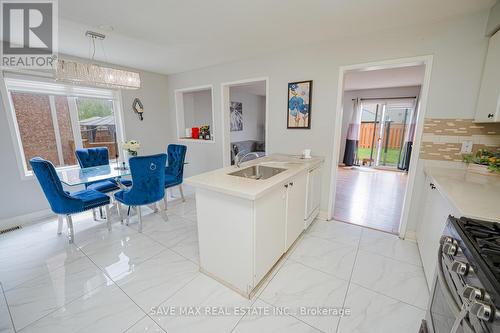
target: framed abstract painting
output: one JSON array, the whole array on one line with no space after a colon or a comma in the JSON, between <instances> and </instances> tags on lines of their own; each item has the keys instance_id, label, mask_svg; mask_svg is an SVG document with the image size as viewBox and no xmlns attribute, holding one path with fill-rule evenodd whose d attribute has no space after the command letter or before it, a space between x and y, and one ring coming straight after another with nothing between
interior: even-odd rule
<instances>
[{"instance_id":1,"label":"framed abstract painting","mask_svg":"<svg viewBox=\"0 0 500 333\"><path fill-rule=\"evenodd\" d=\"M287 119L287 129L310 129L311 121L312 86L312 80L308 81L293 82L288 84L288 96Z\"/></svg>"}]
</instances>

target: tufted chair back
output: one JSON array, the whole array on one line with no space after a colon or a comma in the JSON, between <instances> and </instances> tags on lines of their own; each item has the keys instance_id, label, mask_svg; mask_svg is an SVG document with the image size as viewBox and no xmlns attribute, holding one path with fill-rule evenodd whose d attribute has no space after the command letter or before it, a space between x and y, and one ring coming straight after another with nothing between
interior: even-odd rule
<instances>
[{"instance_id":1,"label":"tufted chair back","mask_svg":"<svg viewBox=\"0 0 500 333\"><path fill-rule=\"evenodd\" d=\"M83 210L83 203L81 200L70 197L64 190L54 167L52 163L40 157L35 157L30 160L31 167L34 173L41 186L44 193L50 205L53 212L57 214L69 214Z\"/></svg>"},{"instance_id":2,"label":"tufted chair back","mask_svg":"<svg viewBox=\"0 0 500 333\"><path fill-rule=\"evenodd\" d=\"M76 149L75 153L81 168L93 167L96 166L105 165L109 164L109 155L108 148L104 147L95 147L97 148L92 148Z\"/></svg>"},{"instance_id":3,"label":"tufted chair back","mask_svg":"<svg viewBox=\"0 0 500 333\"><path fill-rule=\"evenodd\" d=\"M186 145L169 144L167 149L168 157L168 166L166 170L166 173L171 175L177 178L182 183L185 157L187 149Z\"/></svg>"},{"instance_id":4,"label":"tufted chair back","mask_svg":"<svg viewBox=\"0 0 500 333\"><path fill-rule=\"evenodd\" d=\"M137 206L149 204L161 200L164 196L165 191L164 187L165 179L165 168L167 157L165 153L147 156L132 157L129 160L130 169L132 178L132 187L123 191L123 201L129 205Z\"/></svg>"}]
</instances>

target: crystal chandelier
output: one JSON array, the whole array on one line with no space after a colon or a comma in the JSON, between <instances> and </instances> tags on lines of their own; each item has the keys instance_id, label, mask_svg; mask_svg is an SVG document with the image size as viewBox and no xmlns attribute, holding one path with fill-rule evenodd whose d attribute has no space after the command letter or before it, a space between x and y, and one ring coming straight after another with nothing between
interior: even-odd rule
<instances>
[{"instance_id":1,"label":"crystal chandelier","mask_svg":"<svg viewBox=\"0 0 500 333\"><path fill-rule=\"evenodd\" d=\"M135 72L117 69L106 67L91 63L85 63L67 60L59 59L58 58L56 70L56 80L64 81L78 84L102 87L125 89L137 89L141 87L141 82L139 73ZM92 62L94 60L95 50L95 39L103 40L105 35L89 31L87 31L86 36L91 38L94 48L91 60Z\"/></svg>"}]
</instances>

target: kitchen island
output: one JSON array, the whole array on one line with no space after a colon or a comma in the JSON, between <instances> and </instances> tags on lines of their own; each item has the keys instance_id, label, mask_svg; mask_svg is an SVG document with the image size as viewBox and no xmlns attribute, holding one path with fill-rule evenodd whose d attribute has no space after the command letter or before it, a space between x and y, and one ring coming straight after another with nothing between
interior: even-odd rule
<instances>
[{"instance_id":1,"label":"kitchen island","mask_svg":"<svg viewBox=\"0 0 500 333\"><path fill-rule=\"evenodd\" d=\"M298 156L275 154L243 163L239 168L232 166L197 175L186 179L186 183L196 188L197 219L198 227L200 259L200 271L223 283L246 297L251 297L269 272L319 213L321 176L321 169L324 159L320 157L314 157L310 159L302 159Z\"/></svg>"}]
</instances>

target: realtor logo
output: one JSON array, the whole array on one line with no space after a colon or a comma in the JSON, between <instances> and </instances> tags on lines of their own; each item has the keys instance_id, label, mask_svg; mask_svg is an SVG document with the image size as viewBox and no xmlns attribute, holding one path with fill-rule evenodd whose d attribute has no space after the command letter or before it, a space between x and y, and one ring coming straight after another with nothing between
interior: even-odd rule
<instances>
[{"instance_id":1,"label":"realtor logo","mask_svg":"<svg viewBox=\"0 0 500 333\"><path fill-rule=\"evenodd\" d=\"M57 0L49 0L41 1L33 0L29 1L17 0L1 0L0 3L2 23L1 25L2 47L2 67L10 68L15 67L42 69L50 69L56 57L57 45Z\"/></svg>"}]
</instances>

